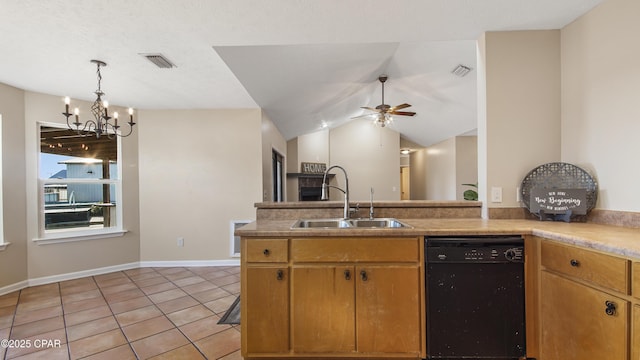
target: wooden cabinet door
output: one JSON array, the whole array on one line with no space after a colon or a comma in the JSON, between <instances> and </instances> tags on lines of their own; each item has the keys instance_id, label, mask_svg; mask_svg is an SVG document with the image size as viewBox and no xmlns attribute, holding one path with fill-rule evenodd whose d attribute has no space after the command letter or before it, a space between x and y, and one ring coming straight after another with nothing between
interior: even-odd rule
<instances>
[{"instance_id":1,"label":"wooden cabinet door","mask_svg":"<svg viewBox=\"0 0 640 360\"><path fill-rule=\"evenodd\" d=\"M546 360L562 359L567 360L601 359L616 360L626 360L628 355L628 320L629 302L548 272L542 270L540 279L541 283L541 359ZM611 315L606 314L607 302L614 302L617 310Z\"/></svg>"},{"instance_id":2,"label":"wooden cabinet door","mask_svg":"<svg viewBox=\"0 0 640 360\"><path fill-rule=\"evenodd\" d=\"M357 336L358 352L367 353L407 353L420 354L420 326L420 278L419 269L416 265L410 266L375 265L377 266L356 266L356 272L357 278L356 282Z\"/></svg>"},{"instance_id":3,"label":"wooden cabinet door","mask_svg":"<svg viewBox=\"0 0 640 360\"><path fill-rule=\"evenodd\" d=\"M355 317L354 280L355 276L353 266L331 265L319 265L317 266L293 266L292 271L292 347L295 353L317 353L321 352L336 353L355 352Z\"/></svg>"},{"instance_id":4,"label":"wooden cabinet door","mask_svg":"<svg viewBox=\"0 0 640 360\"><path fill-rule=\"evenodd\" d=\"M635 305L633 308L633 330L632 353L632 360L640 360L640 305Z\"/></svg>"},{"instance_id":5,"label":"wooden cabinet door","mask_svg":"<svg viewBox=\"0 0 640 360\"><path fill-rule=\"evenodd\" d=\"M289 277L288 267L246 267L246 293L241 298L242 306L246 306L242 320L242 326L246 328L246 344L248 353L281 353L289 351Z\"/></svg>"}]
</instances>

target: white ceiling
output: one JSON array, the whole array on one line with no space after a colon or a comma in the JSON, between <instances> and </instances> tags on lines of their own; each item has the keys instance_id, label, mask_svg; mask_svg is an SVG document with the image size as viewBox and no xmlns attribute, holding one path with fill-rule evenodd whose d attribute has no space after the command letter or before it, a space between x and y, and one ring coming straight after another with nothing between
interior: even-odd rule
<instances>
[{"instance_id":1,"label":"white ceiling","mask_svg":"<svg viewBox=\"0 0 640 360\"><path fill-rule=\"evenodd\" d=\"M476 71L461 79L449 73L458 63L476 68L475 40L485 31L540 29L559 29L597 5L603 0L236 0L0 0L0 82L27 90L93 101L96 85L95 67L89 60L99 59L109 64L102 71L102 89L110 103L142 109L262 108L287 139L317 130L324 122L333 128L364 112L359 107L380 105L380 86L376 78L384 72L390 77L385 86L385 104L395 105L406 102L414 106L405 110L418 112L415 117L395 117L393 128L410 141L426 146L476 128ZM140 54L161 53L178 66L172 69L159 69Z\"/></svg>"}]
</instances>

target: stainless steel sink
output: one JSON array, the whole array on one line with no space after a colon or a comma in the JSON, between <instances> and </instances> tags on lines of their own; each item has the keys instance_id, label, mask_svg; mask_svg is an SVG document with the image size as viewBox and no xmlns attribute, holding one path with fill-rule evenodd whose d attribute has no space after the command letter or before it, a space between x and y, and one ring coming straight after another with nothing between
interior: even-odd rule
<instances>
[{"instance_id":1,"label":"stainless steel sink","mask_svg":"<svg viewBox=\"0 0 640 360\"><path fill-rule=\"evenodd\" d=\"M375 218L373 219L354 219L350 221L353 226L359 228L399 228L408 227L407 225L393 218Z\"/></svg>"},{"instance_id":2,"label":"stainless steel sink","mask_svg":"<svg viewBox=\"0 0 640 360\"><path fill-rule=\"evenodd\" d=\"M375 218L373 219L347 219L349 220L341 219L302 219L297 221L292 225L291 229L305 229L314 228L314 229L321 228L326 229L337 228L335 229L354 228L411 228L407 225L394 218Z\"/></svg>"},{"instance_id":3,"label":"stainless steel sink","mask_svg":"<svg viewBox=\"0 0 640 360\"><path fill-rule=\"evenodd\" d=\"M308 220L298 220L292 227L292 229L317 228L348 228L352 226L347 220L341 219L310 219Z\"/></svg>"}]
</instances>

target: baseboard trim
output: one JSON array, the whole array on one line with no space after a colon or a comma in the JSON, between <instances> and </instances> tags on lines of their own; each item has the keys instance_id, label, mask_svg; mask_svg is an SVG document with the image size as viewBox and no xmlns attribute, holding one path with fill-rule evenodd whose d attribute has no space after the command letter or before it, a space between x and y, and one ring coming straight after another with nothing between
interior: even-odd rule
<instances>
[{"instance_id":1,"label":"baseboard trim","mask_svg":"<svg viewBox=\"0 0 640 360\"><path fill-rule=\"evenodd\" d=\"M28 280L25 280L20 282L2 287L0 289L0 296L19 290L20 290L29 286L29 284Z\"/></svg>"},{"instance_id":2,"label":"baseboard trim","mask_svg":"<svg viewBox=\"0 0 640 360\"><path fill-rule=\"evenodd\" d=\"M217 266L240 266L240 259L227 259L225 260L197 260L175 261L140 261L140 267L194 267Z\"/></svg>"},{"instance_id":3,"label":"baseboard trim","mask_svg":"<svg viewBox=\"0 0 640 360\"><path fill-rule=\"evenodd\" d=\"M0 288L0 296L32 286L42 285L57 282L71 280L84 277L97 275L143 267L182 267L229 266L240 266L240 259L228 259L226 260L202 260L180 261L143 261L104 267L57 275L42 277L21 281L17 283L8 285Z\"/></svg>"},{"instance_id":4,"label":"baseboard trim","mask_svg":"<svg viewBox=\"0 0 640 360\"><path fill-rule=\"evenodd\" d=\"M140 262L133 262L131 263L123 264L92 269L69 273L56 275L37 278L29 279L28 286L34 286L75 279L84 277L104 274L112 272L119 271L127 270L140 267Z\"/></svg>"}]
</instances>

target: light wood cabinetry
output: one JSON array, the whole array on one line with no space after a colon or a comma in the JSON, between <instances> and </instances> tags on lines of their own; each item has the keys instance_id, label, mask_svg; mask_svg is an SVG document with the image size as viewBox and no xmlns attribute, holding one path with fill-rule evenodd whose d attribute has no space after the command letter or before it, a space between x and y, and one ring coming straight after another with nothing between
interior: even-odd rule
<instances>
[{"instance_id":1,"label":"light wood cabinetry","mask_svg":"<svg viewBox=\"0 0 640 360\"><path fill-rule=\"evenodd\" d=\"M631 303L629 295L629 260L612 256L585 249L555 243L548 241L541 241L540 301L541 339L540 355L542 360L565 359L595 359L626 360L629 355L629 336Z\"/></svg>"},{"instance_id":2,"label":"light wood cabinetry","mask_svg":"<svg viewBox=\"0 0 640 360\"><path fill-rule=\"evenodd\" d=\"M242 346L248 353L287 353L289 349L289 279L288 254L288 241L284 239L255 239L251 242L242 242L242 278L241 282Z\"/></svg>"},{"instance_id":3,"label":"light wood cabinetry","mask_svg":"<svg viewBox=\"0 0 640 360\"><path fill-rule=\"evenodd\" d=\"M278 245L281 240L288 243L286 260L275 256L283 251L269 251L271 259L277 258L280 264L265 262L264 247L270 242L264 239L242 238L247 259L243 258L242 313L243 353L244 358L284 357L297 358L353 357L424 358L424 287L422 238L418 237L345 237L318 237L314 238L270 239ZM273 280L273 271L286 270L283 275L286 280ZM258 299L244 305L244 295ZM290 337L281 337L278 333L286 328ZM279 290L281 284L288 284L287 290ZM268 316L264 311L272 311ZM278 294L272 294L274 288ZM276 316L281 318L274 322ZM279 302L281 307L274 306Z\"/></svg>"},{"instance_id":4,"label":"light wood cabinetry","mask_svg":"<svg viewBox=\"0 0 640 360\"><path fill-rule=\"evenodd\" d=\"M640 304L636 304L633 308L633 314L632 347L632 355L631 360L640 360Z\"/></svg>"}]
</instances>

